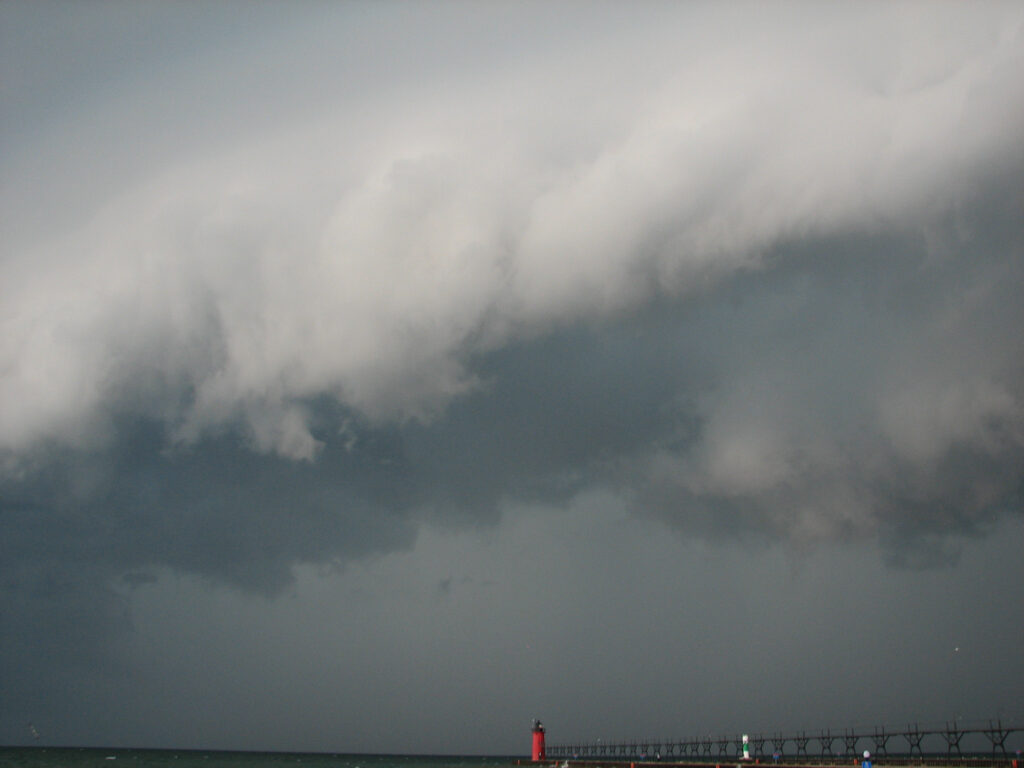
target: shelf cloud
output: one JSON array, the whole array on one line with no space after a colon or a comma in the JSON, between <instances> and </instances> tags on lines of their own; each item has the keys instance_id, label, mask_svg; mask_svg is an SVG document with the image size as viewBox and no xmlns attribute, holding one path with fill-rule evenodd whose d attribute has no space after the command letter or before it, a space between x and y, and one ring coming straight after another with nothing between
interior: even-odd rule
<instances>
[{"instance_id":1,"label":"shelf cloud","mask_svg":"<svg viewBox=\"0 0 1024 768\"><path fill-rule=\"evenodd\" d=\"M308 6L293 15L258 3L242 23L209 8L201 26L165 8L136 7L128 36L139 48L105 47L102 27L84 25L47 61L5 32L3 150L0 154L3 249L0 272L0 471L4 599L32 627L70 605L119 605L103 585L144 586L169 570L267 595L282 594L301 564L337 565L413 548L424 525L459 530L501 526L518 505L570 505L594 493L687 539L779 541L794 547L877 541L889 565L910 569L955 562L960 545L1024 511L1024 184L1024 14L1012 4L873 5L607 6ZM88 12L13 2L0 11L5 27L42 34L50 15ZM32 641L11 638L8 657L25 663ZM168 23L183 46L155 42ZM440 576L441 595L456 593L460 581Z\"/></svg>"}]
</instances>

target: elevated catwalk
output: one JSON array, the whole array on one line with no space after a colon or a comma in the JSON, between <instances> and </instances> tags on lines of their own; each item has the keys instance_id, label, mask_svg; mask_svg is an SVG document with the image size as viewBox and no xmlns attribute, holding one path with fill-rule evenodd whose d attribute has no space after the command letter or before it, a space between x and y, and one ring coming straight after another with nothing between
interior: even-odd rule
<instances>
[{"instance_id":1,"label":"elevated catwalk","mask_svg":"<svg viewBox=\"0 0 1024 768\"><path fill-rule=\"evenodd\" d=\"M940 726L922 727L916 724L901 728L886 727L831 729L808 731L744 734L686 739L645 739L625 741L603 740L546 746L546 759L583 765L614 766L644 763L705 768L709 765L734 764L776 766L858 766L866 750L875 765L900 766L945 765L983 766L994 765L1024 768L1019 750L1024 746L1024 724L1004 724L1000 719L971 726L952 721Z\"/></svg>"}]
</instances>

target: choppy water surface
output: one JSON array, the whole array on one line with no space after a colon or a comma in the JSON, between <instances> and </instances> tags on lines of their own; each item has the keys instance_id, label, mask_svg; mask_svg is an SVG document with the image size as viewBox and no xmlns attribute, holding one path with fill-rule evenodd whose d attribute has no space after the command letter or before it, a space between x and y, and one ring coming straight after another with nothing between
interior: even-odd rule
<instances>
[{"instance_id":1,"label":"choppy water surface","mask_svg":"<svg viewBox=\"0 0 1024 768\"><path fill-rule=\"evenodd\" d=\"M513 768L517 761L513 758L322 754L120 749L70 748L0 748L0 766L16 768L302 768Z\"/></svg>"}]
</instances>

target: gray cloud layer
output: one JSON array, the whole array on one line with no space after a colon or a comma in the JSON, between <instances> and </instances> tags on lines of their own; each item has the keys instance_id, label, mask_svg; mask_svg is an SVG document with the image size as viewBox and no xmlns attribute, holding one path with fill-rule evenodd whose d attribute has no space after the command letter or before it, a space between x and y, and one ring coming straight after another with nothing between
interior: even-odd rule
<instances>
[{"instance_id":1,"label":"gray cloud layer","mask_svg":"<svg viewBox=\"0 0 1024 768\"><path fill-rule=\"evenodd\" d=\"M466 357L556 325L637 306L660 292L676 296L758 264L765 250L799 238L857 231L927 235L955 208L964 205L1013 154L1021 107L1019 18L955 13L945 8L919 30L917 23L874 43L867 73L858 43L875 25L832 50L817 35L835 8L793 33L774 29L756 14L744 26L769 25L765 39L718 48L664 32L641 39L653 52L626 74L651 76L642 93L617 87L626 75L583 69L606 51L616 63L641 42L630 36L542 61L561 76L533 91L534 63L475 83L469 76L440 89L417 88L364 99L304 130L290 130L217 157L158 171L144 185L108 201L91 221L5 263L4 303L8 308L3 399L21 406L4 414L5 449L21 453L41 441L87 440L125 394L187 441L240 419L256 449L309 460L317 449L302 401L324 394L374 419L430 418L475 382ZM933 51L935 32L965 23L975 28L947 50Z\"/></svg>"},{"instance_id":2,"label":"gray cloud layer","mask_svg":"<svg viewBox=\"0 0 1024 768\"><path fill-rule=\"evenodd\" d=\"M6 47L4 101L23 107L5 120L0 189L6 245L0 268L0 452L4 602L29 630L4 636L5 679L47 678L44 658L65 658L68 626L79 639L77 665L95 669L128 620L119 589L174 571L272 596L287 588L297 564L335 564L412 548L422 525L492 526L517 503L566 505L598 492L689 537L812 543L879 540L890 562L917 567L956 560L958 537L981 535L1024 509L1024 308L1024 155L1024 14L1012 4L718 8L714 6L514 8L352 6L281 19L279 9L258 4L243 23L212 14L203 30L160 7L140 12L137 41L171 20L188 46L155 45L129 76L86 30L48 65L24 46ZM8 28L42 29L39 20L68 9L7 4Z\"/></svg>"}]
</instances>

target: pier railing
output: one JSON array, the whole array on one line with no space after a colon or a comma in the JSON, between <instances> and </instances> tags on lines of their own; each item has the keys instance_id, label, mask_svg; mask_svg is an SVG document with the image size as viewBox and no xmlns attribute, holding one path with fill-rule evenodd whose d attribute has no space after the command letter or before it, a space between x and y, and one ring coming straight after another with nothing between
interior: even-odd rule
<instances>
[{"instance_id":1,"label":"pier railing","mask_svg":"<svg viewBox=\"0 0 1024 768\"><path fill-rule=\"evenodd\" d=\"M908 725L902 729L884 726L747 734L749 759L761 763L779 762L787 764L814 762L819 765L850 765L850 758L858 758L865 749L878 761L890 765L920 765L925 757L943 757L943 762L960 759L966 763L990 754L991 759L1010 759L1006 743L1011 736L1024 735L1024 723L1005 724L998 719L972 725L956 721L937 726ZM710 763L732 760L743 754L743 734L732 734L717 737L707 736L684 739L651 739L582 741L547 746L547 758L584 761L630 762L659 761L674 763Z\"/></svg>"}]
</instances>

